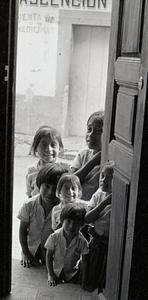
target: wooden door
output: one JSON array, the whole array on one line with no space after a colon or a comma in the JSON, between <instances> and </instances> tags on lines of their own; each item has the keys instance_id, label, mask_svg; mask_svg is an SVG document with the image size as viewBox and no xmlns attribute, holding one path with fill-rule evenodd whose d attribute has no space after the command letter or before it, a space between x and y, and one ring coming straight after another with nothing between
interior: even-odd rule
<instances>
[{"instance_id":1,"label":"wooden door","mask_svg":"<svg viewBox=\"0 0 148 300\"><path fill-rule=\"evenodd\" d=\"M113 194L109 244L105 296L106 300L127 300L129 295L129 285L131 270L131 264L133 248L133 242L135 227L135 220L139 186L139 176L142 156L141 156L143 137L145 108L147 95L148 46L148 1L140 0L113 0L109 56L108 75L105 114L102 161L112 158L115 162L115 169L113 183Z\"/></svg>"},{"instance_id":2,"label":"wooden door","mask_svg":"<svg viewBox=\"0 0 148 300\"><path fill-rule=\"evenodd\" d=\"M17 35L16 28L16 19L15 17L17 13L17 1L13 0L9 0L7 1L1 1L0 4L0 163L0 226L0 237L1 241L0 252L0 297L7 295L11 289L11 244L12 222L12 197L13 175L13 155L14 115L14 105L15 83L15 56L16 58L15 48Z\"/></svg>"}]
</instances>

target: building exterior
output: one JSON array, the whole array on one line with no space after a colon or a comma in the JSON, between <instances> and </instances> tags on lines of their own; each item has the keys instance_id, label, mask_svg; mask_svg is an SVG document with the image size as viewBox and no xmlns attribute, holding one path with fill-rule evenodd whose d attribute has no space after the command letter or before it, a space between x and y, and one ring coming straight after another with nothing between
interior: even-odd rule
<instances>
[{"instance_id":1,"label":"building exterior","mask_svg":"<svg viewBox=\"0 0 148 300\"><path fill-rule=\"evenodd\" d=\"M85 132L86 121L89 115L93 112L100 109L104 109L106 88L107 69L110 26L111 6L111 0L86 0L53 0L20 0L19 11L17 52L17 72L16 95L16 132L20 132L26 134L33 134L38 127L44 124L49 124L59 129L63 136L83 136Z\"/></svg>"}]
</instances>

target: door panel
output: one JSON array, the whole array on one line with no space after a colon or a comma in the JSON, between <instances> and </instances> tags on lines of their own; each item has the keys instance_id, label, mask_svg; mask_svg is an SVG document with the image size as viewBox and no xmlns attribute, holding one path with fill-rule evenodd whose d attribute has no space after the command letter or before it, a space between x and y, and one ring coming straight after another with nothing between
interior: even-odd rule
<instances>
[{"instance_id":1,"label":"door panel","mask_svg":"<svg viewBox=\"0 0 148 300\"><path fill-rule=\"evenodd\" d=\"M145 1L133 0L113 0L110 43L107 87L105 113L102 162L112 158L115 162L115 167L113 185L113 194L108 256L106 285L105 290L105 295L107 300L127 300L129 283L133 243L135 220L136 209L138 194L139 177L144 119L144 113L146 97L147 83L147 61L146 57L147 45L147 36L146 34L148 6Z\"/></svg>"},{"instance_id":2,"label":"door panel","mask_svg":"<svg viewBox=\"0 0 148 300\"><path fill-rule=\"evenodd\" d=\"M125 177L120 175L120 173L116 172L116 173L114 177L113 187L114 185L113 192L113 199L118 199L118 201L113 201L112 206L112 224L110 232L109 244L110 250L110 257L113 259L110 259L110 263L108 265L107 279L107 284L106 288L109 292L108 298L106 299L120 299L116 296L119 294L120 286L120 273L122 262L122 252L124 244L124 228L126 220L126 213L128 198L129 184L128 180L125 179ZM117 213L118 210L118 215ZM116 290L116 295L115 293Z\"/></svg>"},{"instance_id":3,"label":"door panel","mask_svg":"<svg viewBox=\"0 0 148 300\"><path fill-rule=\"evenodd\" d=\"M143 1L141 0L126 0L124 5L123 18L123 31L122 48L122 52L129 53L133 52L134 53L139 52L140 44L140 33L142 21L141 17L142 15Z\"/></svg>"}]
</instances>

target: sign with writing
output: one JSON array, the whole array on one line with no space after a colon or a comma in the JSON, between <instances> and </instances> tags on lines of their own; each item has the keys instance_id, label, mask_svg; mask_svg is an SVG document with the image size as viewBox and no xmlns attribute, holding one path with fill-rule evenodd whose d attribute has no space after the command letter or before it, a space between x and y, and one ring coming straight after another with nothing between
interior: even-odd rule
<instances>
[{"instance_id":1,"label":"sign with writing","mask_svg":"<svg viewBox=\"0 0 148 300\"><path fill-rule=\"evenodd\" d=\"M49 7L55 8L74 9L86 9L90 10L91 9L96 10L102 8L107 8L107 0L20 0L20 4L22 5L23 4L28 6L32 6Z\"/></svg>"}]
</instances>

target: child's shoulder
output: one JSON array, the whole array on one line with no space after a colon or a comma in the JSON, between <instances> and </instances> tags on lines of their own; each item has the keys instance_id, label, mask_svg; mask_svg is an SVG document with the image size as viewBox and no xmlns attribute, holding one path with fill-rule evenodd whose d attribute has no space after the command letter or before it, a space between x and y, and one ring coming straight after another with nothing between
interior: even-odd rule
<instances>
[{"instance_id":1,"label":"child's shoulder","mask_svg":"<svg viewBox=\"0 0 148 300\"><path fill-rule=\"evenodd\" d=\"M86 148L82 150L77 153L81 156L86 156L93 155L93 150L88 148Z\"/></svg>"},{"instance_id":2,"label":"child's shoulder","mask_svg":"<svg viewBox=\"0 0 148 300\"><path fill-rule=\"evenodd\" d=\"M40 205L40 194L36 194L38 195L33 196L25 201L25 205L28 206L32 207Z\"/></svg>"},{"instance_id":3,"label":"child's shoulder","mask_svg":"<svg viewBox=\"0 0 148 300\"><path fill-rule=\"evenodd\" d=\"M27 173L29 175L38 171L38 162L36 162L28 168Z\"/></svg>"},{"instance_id":4,"label":"child's shoulder","mask_svg":"<svg viewBox=\"0 0 148 300\"><path fill-rule=\"evenodd\" d=\"M83 165L84 164L88 161L93 157L93 150L86 148L88 149L84 149L78 152L73 162L73 164L79 163Z\"/></svg>"},{"instance_id":5,"label":"child's shoulder","mask_svg":"<svg viewBox=\"0 0 148 300\"><path fill-rule=\"evenodd\" d=\"M61 209L61 203L60 203L56 205L52 208L52 213L57 213L55 212L61 211L62 207Z\"/></svg>"}]
</instances>

